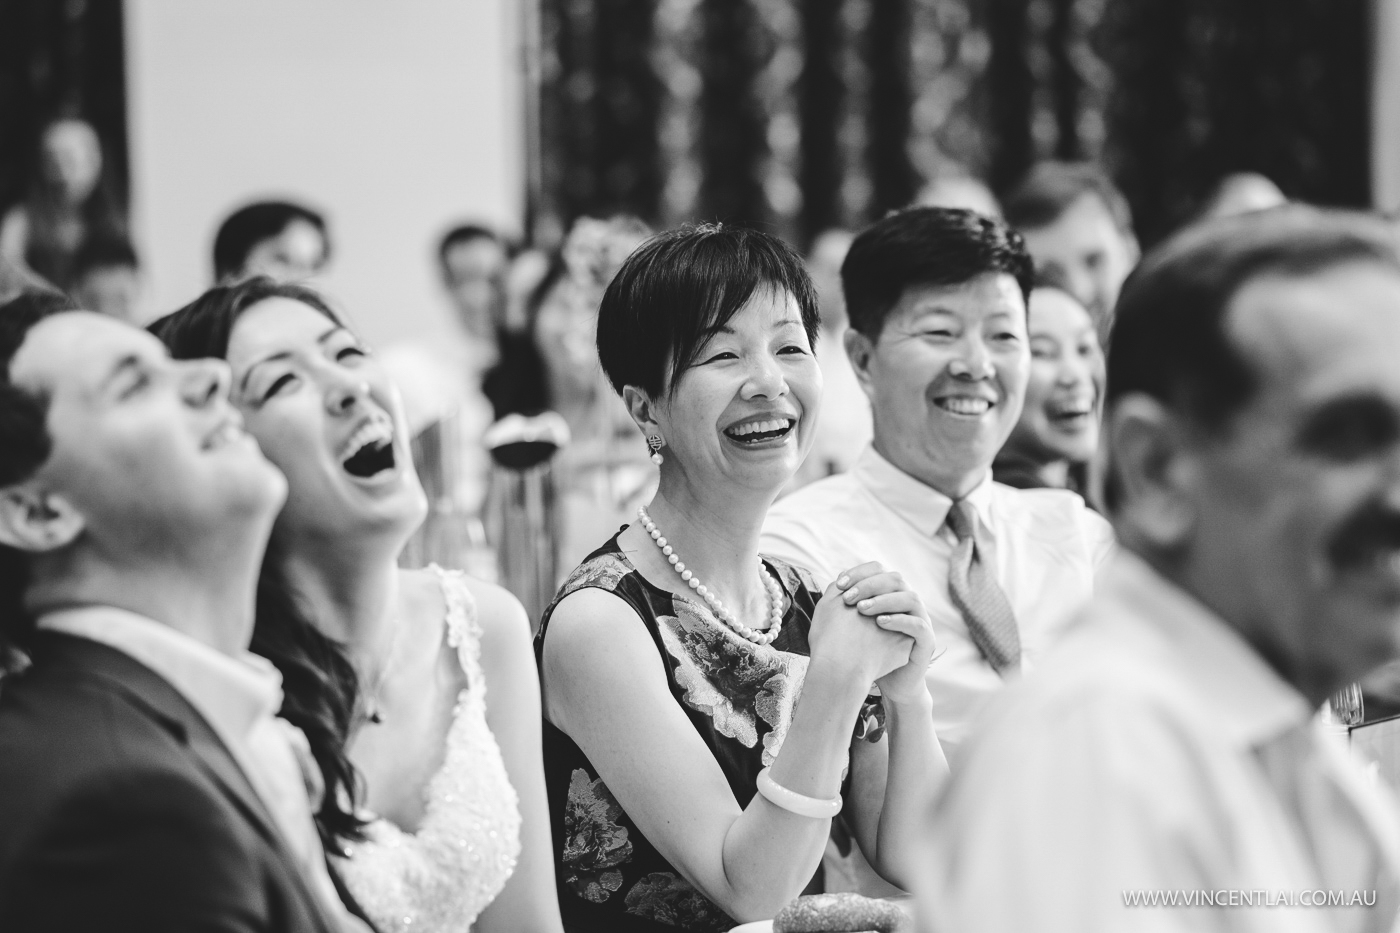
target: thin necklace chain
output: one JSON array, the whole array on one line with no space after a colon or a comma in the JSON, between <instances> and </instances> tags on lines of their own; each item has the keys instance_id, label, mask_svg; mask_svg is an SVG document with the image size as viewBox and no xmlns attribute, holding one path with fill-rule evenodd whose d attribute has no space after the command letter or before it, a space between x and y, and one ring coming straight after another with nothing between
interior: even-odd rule
<instances>
[{"instance_id":1,"label":"thin necklace chain","mask_svg":"<svg viewBox=\"0 0 1400 933\"><path fill-rule=\"evenodd\" d=\"M397 655L403 625L400 617L396 614L390 621L393 630L388 651L384 657L384 661L371 687L363 693L364 701L364 714L367 722L375 725L382 724L384 718L381 702L382 691Z\"/></svg>"}]
</instances>

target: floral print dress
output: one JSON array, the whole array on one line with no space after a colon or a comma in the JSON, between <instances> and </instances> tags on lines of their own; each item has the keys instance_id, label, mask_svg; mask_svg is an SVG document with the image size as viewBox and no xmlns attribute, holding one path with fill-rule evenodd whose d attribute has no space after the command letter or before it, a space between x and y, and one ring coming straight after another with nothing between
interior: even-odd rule
<instances>
[{"instance_id":1,"label":"floral print dress","mask_svg":"<svg viewBox=\"0 0 1400 933\"><path fill-rule=\"evenodd\" d=\"M766 562L791 599L780 635L769 647L746 642L713 616L702 601L683 598L646 582L619 550L616 537L585 560L569 577L546 612L535 642L537 662L541 661L551 613L560 600L583 587L595 587L611 592L628 603L651 635L667 671L671 692L719 763L740 806L746 807L756 792L757 773L774 760L786 735L809 662L808 632L817 597L807 574L771 559ZM569 933L670 933L676 929L701 933L728 930L735 922L680 875L635 826L582 751L563 731L544 721L544 758L562 916ZM819 873L808 890L819 890Z\"/></svg>"}]
</instances>

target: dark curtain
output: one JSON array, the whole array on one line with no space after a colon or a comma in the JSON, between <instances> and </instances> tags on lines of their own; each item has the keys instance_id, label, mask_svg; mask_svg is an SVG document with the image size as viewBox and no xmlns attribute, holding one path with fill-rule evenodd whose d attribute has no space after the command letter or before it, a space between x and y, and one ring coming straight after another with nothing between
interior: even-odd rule
<instances>
[{"instance_id":1,"label":"dark curtain","mask_svg":"<svg viewBox=\"0 0 1400 933\"><path fill-rule=\"evenodd\" d=\"M57 116L78 116L92 124L101 138L108 181L124 209L129 185L122 0L0 0L0 207L6 207L22 197L33 166L37 136L45 123Z\"/></svg>"},{"instance_id":2,"label":"dark curtain","mask_svg":"<svg viewBox=\"0 0 1400 933\"><path fill-rule=\"evenodd\" d=\"M762 224L803 244L827 226L858 226L910 201L924 182L944 171L971 171L1003 193L1039 158L1102 159L1128 194L1143 241L1149 244L1191 215L1220 176L1249 169L1271 176L1290 196L1327 203L1365 205L1369 192L1369 75L1368 0L553 0L542 0L543 209L556 229L580 215L629 211L657 224L720 219Z\"/></svg>"},{"instance_id":3,"label":"dark curtain","mask_svg":"<svg viewBox=\"0 0 1400 933\"><path fill-rule=\"evenodd\" d=\"M841 166L834 143L839 129L838 116L844 89L839 67L841 0L806 0L802 5L802 25L805 48L804 69L800 79L799 94L801 127L801 167L799 179L804 195L800 224L809 238L818 232L836 226L839 221L839 188L841 181Z\"/></svg>"},{"instance_id":4,"label":"dark curtain","mask_svg":"<svg viewBox=\"0 0 1400 933\"><path fill-rule=\"evenodd\" d=\"M1110 154L1119 181L1132 204L1140 236L1149 244L1191 216L1216 180L1231 172L1256 171L1271 177L1289 197L1326 204L1364 206L1369 203L1369 118L1371 69L1368 0L1119 0L1110 4L1098 38L1115 76L1110 112Z\"/></svg>"},{"instance_id":5,"label":"dark curtain","mask_svg":"<svg viewBox=\"0 0 1400 933\"><path fill-rule=\"evenodd\" d=\"M754 92L755 82L766 54L763 31L755 4L740 0L711 0L700 6L701 51L700 72L704 82L700 102L701 137L700 146L701 184L698 217L706 220L757 223L768 219L760 175L760 161L766 152L765 119Z\"/></svg>"},{"instance_id":6,"label":"dark curtain","mask_svg":"<svg viewBox=\"0 0 1400 933\"><path fill-rule=\"evenodd\" d=\"M1029 54L1029 0L991 0L986 12L992 52L986 79L987 111L986 117L994 145L988 182L998 191L1013 185L1034 161L1031 121L1034 81Z\"/></svg>"},{"instance_id":7,"label":"dark curtain","mask_svg":"<svg viewBox=\"0 0 1400 933\"><path fill-rule=\"evenodd\" d=\"M908 0L877 0L872 6L869 26L868 53L871 62L870 99L868 126L870 142L870 167L874 216L907 205L916 194L919 182L910 158L908 145L911 123L910 50L911 12Z\"/></svg>"},{"instance_id":8,"label":"dark curtain","mask_svg":"<svg viewBox=\"0 0 1400 933\"><path fill-rule=\"evenodd\" d=\"M659 86L650 64L652 6L651 0L560 0L541 4L541 170L543 189L534 228L543 222L556 236L561 222L586 214L631 213L647 219L656 217L661 180L656 133Z\"/></svg>"}]
</instances>

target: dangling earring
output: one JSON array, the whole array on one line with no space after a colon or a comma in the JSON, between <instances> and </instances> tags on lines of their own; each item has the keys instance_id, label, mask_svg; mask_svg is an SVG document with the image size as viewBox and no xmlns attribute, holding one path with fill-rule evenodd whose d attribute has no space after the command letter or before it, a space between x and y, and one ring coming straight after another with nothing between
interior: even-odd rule
<instances>
[{"instance_id":1,"label":"dangling earring","mask_svg":"<svg viewBox=\"0 0 1400 933\"><path fill-rule=\"evenodd\" d=\"M653 434L647 437L647 444L652 452L650 456L651 461L659 467L665 459L660 452L665 445L663 438L659 435Z\"/></svg>"}]
</instances>

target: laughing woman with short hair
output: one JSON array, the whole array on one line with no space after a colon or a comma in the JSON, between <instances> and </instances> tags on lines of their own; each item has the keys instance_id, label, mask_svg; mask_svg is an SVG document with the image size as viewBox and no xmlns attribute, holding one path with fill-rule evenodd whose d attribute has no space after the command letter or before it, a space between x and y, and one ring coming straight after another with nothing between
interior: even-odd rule
<instances>
[{"instance_id":1,"label":"laughing woman with short hair","mask_svg":"<svg viewBox=\"0 0 1400 933\"><path fill-rule=\"evenodd\" d=\"M766 511L797 469L811 444L822 381L812 350L819 323L812 288L798 255L774 236L750 230L705 225L662 234L633 252L608 289L600 308L597 341L603 368L657 455L660 491L637 518L575 569L547 611L535 642L544 695L546 771L564 925L575 931L725 930L736 920L764 919L814 884L834 816L845 817L870 861L896 884L907 878L911 831L946 773L923 677L933 652L930 623L919 599L897 575L871 563L851 568L824 594L815 593L806 572L758 555L758 539Z\"/></svg>"}]
</instances>

